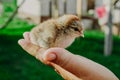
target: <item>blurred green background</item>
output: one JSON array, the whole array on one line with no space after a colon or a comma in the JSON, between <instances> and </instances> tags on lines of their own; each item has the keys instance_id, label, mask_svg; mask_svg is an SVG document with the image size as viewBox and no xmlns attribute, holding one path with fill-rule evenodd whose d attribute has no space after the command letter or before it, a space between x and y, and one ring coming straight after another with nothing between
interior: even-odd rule
<instances>
[{"instance_id":1,"label":"blurred green background","mask_svg":"<svg viewBox=\"0 0 120 80\"><path fill-rule=\"evenodd\" d=\"M54 80L63 80L53 69L43 64L37 60L33 57L28 54L19 46L17 42L22 36L23 32L28 31L30 31L31 28L35 26L34 24L26 22L27 21L21 20L16 16L10 24L4 29L0 29L0 80ZM112 55L106 57L103 55L104 41L104 35L102 32L95 30L89 30L85 31L85 38L77 38L73 44L69 47L66 49L75 54L81 55L90 59L103 65L109 69L119 78L120 78L120 37L114 36L113 37L113 48ZM16 5L14 4L4 3L4 12L0 18L0 27L6 21L15 9Z\"/></svg>"}]
</instances>

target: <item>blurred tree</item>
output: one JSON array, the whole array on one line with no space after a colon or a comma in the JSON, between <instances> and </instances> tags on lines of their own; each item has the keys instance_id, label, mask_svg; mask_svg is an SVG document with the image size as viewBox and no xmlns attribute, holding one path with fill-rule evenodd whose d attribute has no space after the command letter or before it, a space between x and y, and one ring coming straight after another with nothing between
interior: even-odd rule
<instances>
[{"instance_id":1,"label":"blurred tree","mask_svg":"<svg viewBox=\"0 0 120 80\"><path fill-rule=\"evenodd\" d=\"M14 5L17 6L17 0L13 0Z\"/></svg>"},{"instance_id":2,"label":"blurred tree","mask_svg":"<svg viewBox=\"0 0 120 80\"><path fill-rule=\"evenodd\" d=\"M112 0L109 0L109 12L108 16L109 16L107 25L107 29L105 33L105 39L104 52L105 56L107 56L111 55L112 51L112 45L113 47L112 40L112 25L113 27L112 20L113 18L112 17L113 5L114 5L120 0L116 0L114 4L113 4Z\"/></svg>"},{"instance_id":3,"label":"blurred tree","mask_svg":"<svg viewBox=\"0 0 120 80\"><path fill-rule=\"evenodd\" d=\"M8 27L6 26L10 23L17 13L19 8L22 6L25 1L26 0L23 0L21 4L20 5L16 7L15 11L13 13L8 19L1 27L0 25L0 29L4 29L6 27Z\"/></svg>"},{"instance_id":4,"label":"blurred tree","mask_svg":"<svg viewBox=\"0 0 120 80\"><path fill-rule=\"evenodd\" d=\"M110 8L108 21L107 28L107 30L105 30L105 40L104 51L104 55L107 56L111 55L112 51L112 13Z\"/></svg>"},{"instance_id":5,"label":"blurred tree","mask_svg":"<svg viewBox=\"0 0 120 80\"><path fill-rule=\"evenodd\" d=\"M0 16L1 16L3 12L3 8L2 1L0 0Z\"/></svg>"}]
</instances>

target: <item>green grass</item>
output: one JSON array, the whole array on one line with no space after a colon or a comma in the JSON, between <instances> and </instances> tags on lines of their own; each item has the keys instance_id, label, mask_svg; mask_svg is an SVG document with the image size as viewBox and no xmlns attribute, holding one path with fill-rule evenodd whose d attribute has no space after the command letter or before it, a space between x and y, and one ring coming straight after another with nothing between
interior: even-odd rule
<instances>
[{"instance_id":1,"label":"green grass","mask_svg":"<svg viewBox=\"0 0 120 80\"><path fill-rule=\"evenodd\" d=\"M63 80L59 75L55 73L55 71L51 68L43 64L31 56L20 47L17 42L22 36L23 32L28 31L34 26L34 24L28 23L25 21L21 20L16 16L13 20L5 29L1 30L0 31L0 80L39 80ZM98 31L86 31L85 34L85 38L77 38L73 44L69 47L66 49L75 54L81 55L88 58L105 66L113 72L120 78L120 38L114 36L113 39L113 48L112 55L107 57L106 58L103 54L104 40L104 35L102 32ZM2 25L8 18L11 14L11 10L12 12L14 8L13 8L14 6L5 5L6 9L5 10L6 12L0 18L0 25Z\"/></svg>"},{"instance_id":2,"label":"green grass","mask_svg":"<svg viewBox=\"0 0 120 80\"><path fill-rule=\"evenodd\" d=\"M2 35L4 34L0 35L0 80L25 80L23 79L28 80L46 80L50 79L51 80L54 78L56 79L54 80L62 80L62 78L55 73L54 70L49 67L45 65L44 65L33 57L29 55L19 46L17 42L22 36L20 35Z\"/></svg>"},{"instance_id":3,"label":"green grass","mask_svg":"<svg viewBox=\"0 0 120 80\"><path fill-rule=\"evenodd\" d=\"M24 79L31 80L50 80L54 78L56 80L62 80L62 78L58 75L49 67L44 65L33 57L28 54L18 45L17 41L21 38L22 38L22 34L7 35L9 32L6 34L1 34L0 37L0 80L13 80L17 79L20 80ZM84 56L105 66L111 70L113 72L120 78L120 70L119 72L120 66L120 49L119 44L120 44L119 40L120 40L119 38L115 38L114 40L114 44L113 51L112 55L108 57L103 56L103 45L104 39L103 35L101 38L100 36L96 38L94 34L94 36L91 34L95 31L85 32L86 37L84 38L80 38L76 39L74 43L68 48L66 49L75 54L76 54ZM99 32L94 32L97 33L101 33ZM91 37L89 36L92 35Z\"/></svg>"}]
</instances>

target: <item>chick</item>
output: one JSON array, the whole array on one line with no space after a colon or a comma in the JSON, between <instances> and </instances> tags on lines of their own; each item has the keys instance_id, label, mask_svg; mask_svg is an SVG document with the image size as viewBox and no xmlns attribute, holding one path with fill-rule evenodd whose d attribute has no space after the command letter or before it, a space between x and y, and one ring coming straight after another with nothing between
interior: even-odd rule
<instances>
[{"instance_id":1,"label":"chick","mask_svg":"<svg viewBox=\"0 0 120 80\"><path fill-rule=\"evenodd\" d=\"M78 17L74 15L65 15L56 19L51 19L44 22L33 28L30 32L30 39L32 43L41 47L44 48L58 47L65 48L69 46L70 46L70 44L74 41L76 37L83 36L84 36L83 33L83 29L80 21Z\"/></svg>"}]
</instances>

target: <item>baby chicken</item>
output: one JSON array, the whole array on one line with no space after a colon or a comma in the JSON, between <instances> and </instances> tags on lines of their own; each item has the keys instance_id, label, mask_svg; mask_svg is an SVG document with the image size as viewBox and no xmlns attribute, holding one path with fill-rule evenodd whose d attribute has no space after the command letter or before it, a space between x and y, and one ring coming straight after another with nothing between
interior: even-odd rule
<instances>
[{"instance_id":1,"label":"baby chicken","mask_svg":"<svg viewBox=\"0 0 120 80\"><path fill-rule=\"evenodd\" d=\"M51 19L44 22L33 28L30 33L30 39L32 43L37 45L43 48L59 47L65 48L69 46L75 39L75 38L80 36L84 36L83 34L83 30L82 25L78 17L74 15L65 15L56 19Z\"/></svg>"},{"instance_id":2,"label":"baby chicken","mask_svg":"<svg viewBox=\"0 0 120 80\"><path fill-rule=\"evenodd\" d=\"M30 32L30 39L32 43L41 47L42 48L48 49L49 48L54 47L58 47L65 48L69 46L74 41L76 37L84 36L83 34L83 30L82 25L78 17L74 15L65 15L56 19L51 19L44 22L33 28ZM79 78L73 74L66 70L60 66L52 62L49 62L49 66L50 65L55 68L56 71L66 80L83 80Z\"/></svg>"}]
</instances>

